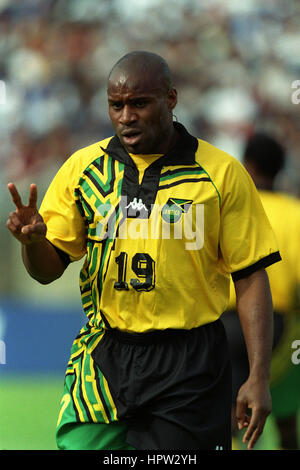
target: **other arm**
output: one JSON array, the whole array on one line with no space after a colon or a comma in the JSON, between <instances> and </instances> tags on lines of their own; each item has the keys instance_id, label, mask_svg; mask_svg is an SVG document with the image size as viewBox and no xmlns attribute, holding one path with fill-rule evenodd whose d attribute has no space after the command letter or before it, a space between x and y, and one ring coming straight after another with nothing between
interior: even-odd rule
<instances>
[{"instance_id":1,"label":"other arm","mask_svg":"<svg viewBox=\"0 0 300 470\"><path fill-rule=\"evenodd\" d=\"M243 438L244 443L248 442L247 449L252 449L258 438L262 433L267 417L271 411L271 398L269 389L270 367L272 351L273 331L273 309L271 293L267 273L263 268L248 276L235 282L237 308L243 331L247 348L250 369L250 373L248 379L241 387L237 396L236 413L239 429L247 428ZM251 418L247 414L247 409L251 409Z\"/></svg>"}]
</instances>

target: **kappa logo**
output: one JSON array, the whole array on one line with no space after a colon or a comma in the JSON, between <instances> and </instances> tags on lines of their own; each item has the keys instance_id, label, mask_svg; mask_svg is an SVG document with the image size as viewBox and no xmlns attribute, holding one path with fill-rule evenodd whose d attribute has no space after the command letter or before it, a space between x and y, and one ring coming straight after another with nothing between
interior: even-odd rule
<instances>
[{"instance_id":1,"label":"kappa logo","mask_svg":"<svg viewBox=\"0 0 300 470\"><path fill-rule=\"evenodd\" d=\"M125 209L127 209L127 217L137 217L137 215L142 218L147 218L149 214L148 215L148 210L146 206L143 202L141 198L137 199L135 196L134 198L126 207L125 205Z\"/></svg>"},{"instance_id":2,"label":"kappa logo","mask_svg":"<svg viewBox=\"0 0 300 470\"><path fill-rule=\"evenodd\" d=\"M190 207L193 202L193 200L182 199L174 198L170 198L167 202L163 207L161 213L163 220L169 223L174 223L180 220L181 217L183 213L187 213Z\"/></svg>"},{"instance_id":3,"label":"kappa logo","mask_svg":"<svg viewBox=\"0 0 300 470\"><path fill-rule=\"evenodd\" d=\"M142 200L142 199L137 200L136 196L125 208L127 209L130 208L136 211L136 210L141 211L143 209L145 209L147 212L148 210Z\"/></svg>"}]
</instances>

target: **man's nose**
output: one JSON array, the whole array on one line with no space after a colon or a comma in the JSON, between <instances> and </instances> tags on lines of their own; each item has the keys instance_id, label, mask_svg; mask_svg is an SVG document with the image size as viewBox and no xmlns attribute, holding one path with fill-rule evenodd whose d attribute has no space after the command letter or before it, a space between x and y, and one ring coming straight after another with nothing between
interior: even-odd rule
<instances>
[{"instance_id":1,"label":"man's nose","mask_svg":"<svg viewBox=\"0 0 300 470\"><path fill-rule=\"evenodd\" d=\"M127 125L136 121L137 119L137 115L130 105L125 105L122 110L122 112L120 116L120 122L121 124L125 124Z\"/></svg>"}]
</instances>

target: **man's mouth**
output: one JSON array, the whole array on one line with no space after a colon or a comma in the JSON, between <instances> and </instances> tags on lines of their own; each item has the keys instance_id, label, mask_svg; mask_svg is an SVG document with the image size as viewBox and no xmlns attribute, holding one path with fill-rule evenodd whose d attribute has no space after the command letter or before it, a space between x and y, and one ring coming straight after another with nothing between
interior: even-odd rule
<instances>
[{"instance_id":1,"label":"man's mouth","mask_svg":"<svg viewBox=\"0 0 300 470\"><path fill-rule=\"evenodd\" d=\"M139 141L142 135L141 131L137 130L129 130L121 132L122 139L126 146L127 145L132 146L137 144Z\"/></svg>"}]
</instances>

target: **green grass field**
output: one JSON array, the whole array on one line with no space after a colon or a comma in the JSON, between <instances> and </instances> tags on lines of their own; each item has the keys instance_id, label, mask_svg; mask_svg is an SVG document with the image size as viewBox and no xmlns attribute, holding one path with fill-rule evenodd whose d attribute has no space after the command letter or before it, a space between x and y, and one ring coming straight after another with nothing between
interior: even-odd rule
<instances>
[{"instance_id":1,"label":"green grass field","mask_svg":"<svg viewBox=\"0 0 300 470\"><path fill-rule=\"evenodd\" d=\"M56 449L55 432L57 418L60 400L62 395L63 377L59 378L54 377L50 378L38 377L31 378L6 378L1 377L0 398L0 449L13 450L51 450Z\"/></svg>"},{"instance_id":2,"label":"green grass field","mask_svg":"<svg viewBox=\"0 0 300 470\"><path fill-rule=\"evenodd\" d=\"M62 391L63 383L63 377L54 377L46 378L42 376L34 377L12 377L8 378L1 377L0 398L0 450L56 450L55 433L56 423ZM270 450L278 449L278 435L272 418L268 418L264 433L256 447L257 449Z\"/></svg>"}]
</instances>

